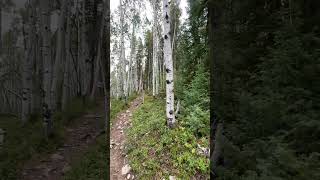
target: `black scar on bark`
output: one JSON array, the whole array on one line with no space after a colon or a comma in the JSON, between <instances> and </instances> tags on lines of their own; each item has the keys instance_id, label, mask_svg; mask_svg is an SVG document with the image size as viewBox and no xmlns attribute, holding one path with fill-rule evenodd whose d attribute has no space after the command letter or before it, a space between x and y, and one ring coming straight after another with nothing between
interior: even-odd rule
<instances>
[{"instance_id":1,"label":"black scar on bark","mask_svg":"<svg viewBox=\"0 0 320 180\"><path fill-rule=\"evenodd\" d=\"M166 34L164 38L167 39L168 39L168 36Z\"/></svg>"},{"instance_id":2,"label":"black scar on bark","mask_svg":"<svg viewBox=\"0 0 320 180\"><path fill-rule=\"evenodd\" d=\"M166 67L166 71L168 74L171 70L167 68Z\"/></svg>"},{"instance_id":3,"label":"black scar on bark","mask_svg":"<svg viewBox=\"0 0 320 180\"><path fill-rule=\"evenodd\" d=\"M169 84L172 82L170 80L166 80L166 83Z\"/></svg>"},{"instance_id":4,"label":"black scar on bark","mask_svg":"<svg viewBox=\"0 0 320 180\"><path fill-rule=\"evenodd\" d=\"M171 116L173 114L173 110L170 110L169 113Z\"/></svg>"},{"instance_id":5,"label":"black scar on bark","mask_svg":"<svg viewBox=\"0 0 320 180\"><path fill-rule=\"evenodd\" d=\"M24 101L26 101L28 99L24 97L23 100Z\"/></svg>"},{"instance_id":6,"label":"black scar on bark","mask_svg":"<svg viewBox=\"0 0 320 180\"><path fill-rule=\"evenodd\" d=\"M165 19L168 20L169 18L168 14L166 13Z\"/></svg>"}]
</instances>

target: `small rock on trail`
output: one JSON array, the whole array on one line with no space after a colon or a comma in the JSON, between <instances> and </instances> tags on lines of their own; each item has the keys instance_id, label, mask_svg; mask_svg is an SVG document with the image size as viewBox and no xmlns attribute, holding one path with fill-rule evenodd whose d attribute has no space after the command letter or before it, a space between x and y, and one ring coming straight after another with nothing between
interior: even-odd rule
<instances>
[{"instance_id":1,"label":"small rock on trail","mask_svg":"<svg viewBox=\"0 0 320 180\"><path fill-rule=\"evenodd\" d=\"M121 174L124 175L128 174L129 173L131 169L130 165L126 164L128 165L124 165L126 166L122 167Z\"/></svg>"}]
</instances>

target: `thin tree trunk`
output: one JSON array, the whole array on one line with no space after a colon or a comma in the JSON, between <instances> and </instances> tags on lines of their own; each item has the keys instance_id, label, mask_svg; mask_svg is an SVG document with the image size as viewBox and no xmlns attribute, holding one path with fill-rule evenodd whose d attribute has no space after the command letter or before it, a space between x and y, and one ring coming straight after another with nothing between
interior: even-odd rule
<instances>
[{"instance_id":1,"label":"thin tree trunk","mask_svg":"<svg viewBox=\"0 0 320 180\"><path fill-rule=\"evenodd\" d=\"M61 69L62 67L61 66L63 58L63 50L65 50L65 31L64 27L66 15L66 5L67 1L62 1L58 29L56 55L52 77L51 96L52 109L53 111L57 109L58 89L58 82L61 78L60 76L62 73Z\"/></svg>"},{"instance_id":2,"label":"thin tree trunk","mask_svg":"<svg viewBox=\"0 0 320 180\"><path fill-rule=\"evenodd\" d=\"M103 7L102 15L100 25L101 26L100 29L98 44L97 49L96 64L94 69L95 69L94 77L94 81L92 90L91 95L91 100L94 100L94 98L97 86L99 76L100 66L100 62L102 53L101 52L101 48L102 44L104 41L103 37L104 37L105 20L104 15L105 17L105 8L107 7ZM107 4L103 5L106 6L106 5Z\"/></svg>"},{"instance_id":3,"label":"thin tree trunk","mask_svg":"<svg viewBox=\"0 0 320 180\"><path fill-rule=\"evenodd\" d=\"M157 55L158 51L157 44L158 39L157 36L157 15L156 0L154 0L153 3L154 4L153 9L153 21L154 19L153 26L153 56L152 60L153 64L152 75L152 82L153 92L153 96L156 96L157 94L157 61L158 57Z\"/></svg>"},{"instance_id":4,"label":"thin tree trunk","mask_svg":"<svg viewBox=\"0 0 320 180\"><path fill-rule=\"evenodd\" d=\"M168 4L168 0L163 0L163 14L164 34L164 57L166 69L166 114L168 125L171 129L175 124L174 105L174 93L173 68L172 55L171 40L170 27L170 5Z\"/></svg>"},{"instance_id":5,"label":"thin tree trunk","mask_svg":"<svg viewBox=\"0 0 320 180\"><path fill-rule=\"evenodd\" d=\"M67 6L67 25L66 29L65 48L65 54L66 56L65 61L64 72L63 85L62 104L62 109L65 110L67 106L68 100L69 102L70 90L70 78L69 76L71 75L70 70L70 63L71 58L70 53L70 34L71 36L70 29L70 22L69 11L70 9L69 0L66 1L68 1Z\"/></svg>"},{"instance_id":6,"label":"thin tree trunk","mask_svg":"<svg viewBox=\"0 0 320 180\"><path fill-rule=\"evenodd\" d=\"M32 86L33 82L32 81L32 61L34 57L33 49L34 47L33 43L34 37L34 29L32 28L34 19L33 16L33 9L31 3L30 5L31 2L28 3L27 14L28 17L27 22L25 28L25 34L24 32L25 38L25 58L22 63L22 92L21 113L21 119L24 124L26 122L31 110Z\"/></svg>"},{"instance_id":7,"label":"thin tree trunk","mask_svg":"<svg viewBox=\"0 0 320 180\"><path fill-rule=\"evenodd\" d=\"M43 90L44 96L43 107L43 111L45 136L48 137L51 133L52 135L52 124L53 124L51 116L51 104L50 100L51 74L51 68L52 70L51 63L52 65L51 58L50 37L50 11L49 0L41 0L40 3L41 8L42 30L42 47L43 69Z\"/></svg>"},{"instance_id":8,"label":"thin tree trunk","mask_svg":"<svg viewBox=\"0 0 320 180\"><path fill-rule=\"evenodd\" d=\"M120 19L121 29L120 46L120 53L121 73L120 78L121 76L121 81L120 79L121 85L121 96L124 96L125 98L126 103L127 101L127 94L126 79L125 74L126 76L126 68L125 55L124 38L124 13L123 4L123 0L120 0Z\"/></svg>"}]
</instances>

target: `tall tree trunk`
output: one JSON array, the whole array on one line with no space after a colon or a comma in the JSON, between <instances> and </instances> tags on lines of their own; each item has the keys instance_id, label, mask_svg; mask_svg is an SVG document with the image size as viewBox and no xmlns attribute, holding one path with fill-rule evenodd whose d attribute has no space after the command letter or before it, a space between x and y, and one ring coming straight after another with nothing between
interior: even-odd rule
<instances>
[{"instance_id":1,"label":"tall tree trunk","mask_svg":"<svg viewBox=\"0 0 320 180\"><path fill-rule=\"evenodd\" d=\"M125 98L126 103L127 101L127 87L125 86L126 82L126 76L125 78L126 72L126 64L125 55L124 38L124 9L123 0L120 0L120 21L121 29L120 46L120 57L121 69L120 67L121 76L120 74L121 80L120 78L121 86L121 96L124 96Z\"/></svg>"},{"instance_id":2,"label":"tall tree trunk","mask_svg":"<svg viewBox=\"0 0 320 180\"><path fill-rule=\"evenodd\" d=\"M51 72L52 68L51 55L51 50L50 45L51 47L50 38L50 11L49 0L41 0L40 3L41 11L42 29L42 48L43 70L43 92L44 96L43 105L43 115L45 136L48 137L51 133L52 135L52 130L53 124L51 116L51 104L50 100L51 78Z\"/></svg>"},{"instance_id":3,"label":"tall tree trunk","mask_svg":"<svg viewBox=\"0 0 320 180\"><path fill-rule=\"evenodd\" d=\"M175 125L174 104L174 90L173 71L172 52L171 43L170 22L170 5L168 4L168 0L163 0L163 14L164 36L164 58L166 69L166 114L168 126L171 128Z\"/></svg>"},{"instance_id":4,"label":"tall tree trunk","mask_svg":"<svg viewBox=\"0 0 320 180\"><path fill-rule=\"evenodd\" d=\"M153 3L153 22L153 56L152 60L153 64L152 75L152 82L153 92L153 96L156 96L157 94L157 63L158 55L157 57L158 49L158 45L157 26L158 19L157 15L156 0L154 0Z\"/></svg>"},{"instance_id":5,"label":"tall tree trunk","mask_svg":"<svg viewBox=\"0 0 320 180\"><path fill-rule=\"evenodd\" d=\"M95 69L94 77L94 81L92 90L91 95L91 100L94 100L94 98L97 86L99 76L99 72L101 69L100 60L101 62L102 55L105 52L101 52L102 48L102 46L105 40L103 39L105 31L105 14L106 10L104 10L108 7L104 7L106 6L106 4L105 2L102 12L100 26L100 30L98 42L97 49L96 64L94 69Z\"/></svg>"},{"instance_id":6,"label":"tall tree trunk","mask_svg":"<svg viewBox=\"0 0 320 180\"><path fill-rule=\"evenodd\" d=\"M59 20L58 30L56 50L56 55L52 77L51 96L52 109L53 111L57 109L58 89L59 85L58 81L59 82L61 78L60 76L62 73L61 68L62 70L62 66L61 66L63 58L64 53L63 52L65 49L65 27L66 9L66 5L67 1L62 1L61 8L61 10Z\"/></svg>"},{"instance_id":7,"label":"tall tree trunk","mask_svg":"<svg viewBox=\"0 0 320 180\"><path fill-rule=\"evenodd\" d=\"M62 105L62 109L65 110L69 101L70 93L70 82L71 70L72 68L70 67L71 65L70 43L70 36L71 36L69 11L70 9L70 2L71 1L67 0L67 24L66 29L65 48L65 53L66 57L65 58L64 73L63 84Z\"/></svg>"},{"instance_id":8,"label":"tall tree trunk","mask_svg":"<svg viewBox=\"0 0 320 180\"><path fill-rule=\"evenodd\" d=\"M27 6L27 21L25 27L24 25L25 34L24 32L25 38L25 58L22 63L22 92L21 113L21 119L23 123L25 123L31 111L32 99L32 88L33 82L32 75L34 54L34 45L33 41L35 40L35 36L34 19L34 8L32 8L32 2L29 2Z\"/></svg>"}]
</instances>

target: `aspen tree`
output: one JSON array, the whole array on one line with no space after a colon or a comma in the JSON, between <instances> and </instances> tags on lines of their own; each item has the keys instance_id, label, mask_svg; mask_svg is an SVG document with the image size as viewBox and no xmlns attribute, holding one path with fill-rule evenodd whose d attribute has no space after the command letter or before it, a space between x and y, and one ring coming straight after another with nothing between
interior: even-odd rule
<instances>
[{"instance_id":1,"label":"aspen tree","mask_svg":"<svg viewBox=\"0 0 320 180\"><path fill-rule=\"evenodd\" d=\"M53 124L51 116L51 104L50 100L51 78L51 73L52 67L51 56L50 35L50 9L49 0L41 0L40 3L41 13L42 27L41 25L42 39L42 45L41 50L42 48L43 70L43 81L42 86L44 99L43 100L43 115L45 136L48 137L52 132L52 124Z\"/></svg>"},{"instance_id":2,"label":"aspen tree","mask_svg":"<svg viewBox=\"0 0 320 180\"><path fill-rule=\"evenodd\" d=\"M171 42L170 21L170 6L168 2L168 0L163 0L163 15L164 37L164 58L166 70L166 114L168 126L171 128L173 127L175 123L174 106L174 91L173 70L172 53Z\"/></svg>"},{"instance_id":3,"label":"aspen tree","mask_svg":"<svg viewBox=\"0 0 320 180\"><path fill-rule=\"evenodd\" d=\"M34 57L34 47L33 42L35 39L34 30L35 32L34 25L34 18L35 20L34 8L32 8L32 2L29 1L27 5L27 21L25 25L24 26L25 31L24 35L25 41L25 57L22 64L22 92L21 113L21 119L23 123L25 123L31 111L32 91L32 69L33 71L32 65Z\"/></svg>"},{"instance_id":4,"label":"aspen tree","mask_svg":"<svg viewBox=\"0 0 320 180\"><path fill-rule=\"evenodd\" d=\"M70 0L66 0L67 2L67 18L66 25L67 23L66 30L65 49L65 56L66 54L64 69L63 85L62 96L62 109L66 109L67 104L69 99L70 91L70 63L71 65L70 58L70 34L71 36L70 29L70 19L69 15L70 11Z\"/></svg>"},{"instance_id":5,"label":"aspen tree","mask_svg":"<svg viewBox=\"0 0 320 180\"><path fill-rule=\"evenodd\" d=\"M58 30L56 50L56 56L55 60L54 65L52 76L51 96L52 111L57 109L58 89L59 82L58 82L61 78L60 76L62 72L61 69L62 69L61 65L63 61L62 62L63 58L64 60L63 55L66 54L62 52L65 50L65 27L64 29L66 14L66 9L67 1L62 1L60 11L60 13L58 25Z\"/></svg>"}]
</instances>

